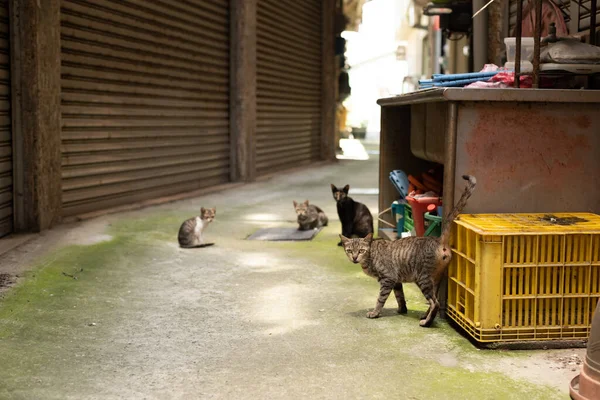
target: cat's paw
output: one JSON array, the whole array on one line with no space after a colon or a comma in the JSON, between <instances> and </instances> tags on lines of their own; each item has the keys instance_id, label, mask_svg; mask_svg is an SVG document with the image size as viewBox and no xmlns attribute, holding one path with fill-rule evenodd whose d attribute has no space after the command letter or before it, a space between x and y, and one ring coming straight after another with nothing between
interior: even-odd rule
<instances>
[{"instance_id":1,"label":"cat's paw","mask_svg":"<svg viewBox=\"0 0 600 400\"><path fill-rule=\"evenodd\" d=\"M368 318L371 319L378 318L380 315L380 313L376 311L371 311L366 314L367 319Z\"/></svg>"},{"instance_id":2,"label":"cat's paw","mask_svg":"<svg viewBox=\"0 0 600 400\"><path fill-rule=\"evenodd\" d=\"M397 311L400 314L407 314L408 311L406 305L402 305L404 306L399 307Z\"/></svg>"},{"instance_id":3,"label":"cat's paw","mask_svg":"<svg viewBox=\"0 0 600 400\"><path fill-rule=\"evenodd\" d=\"M426 319L422 319L421 321L420 319L419 325L422 327L430 327L433 321L433 319L428 320Z\"/></svg>"}]
</instances>

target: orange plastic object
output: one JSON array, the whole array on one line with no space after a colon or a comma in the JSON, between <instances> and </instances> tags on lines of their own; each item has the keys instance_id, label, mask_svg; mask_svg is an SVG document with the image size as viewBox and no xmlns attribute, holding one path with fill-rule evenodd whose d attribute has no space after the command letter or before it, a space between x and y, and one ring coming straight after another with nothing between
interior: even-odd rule
<instances>
[{"instance_id":1,"label":"orange plastic object","mask_svg":"<svg viewBox=\"0 0 600 400\"><path fill-rule=\"evenodd\" d=\"M424 236L425 231L424 222L424 215L427 211L429 205L441 206L443 201L438 197L425 197L415 198L407 195L406 199L411 206L412 210L415 232L416 230L416 235L421 237Z\"/></svg>"},{"instance_id":2,"label":"orange plastic object","mask_svg":"<svg viewBox=\"0 0 600 400\"><path fill-rule=\"evenodd\" d=\"M429 190L434 192L438 195L441 191L442 187L441 183L440 183L434 179L431 175L427 173L423 173L422 175L423 181L422 181L424 186Z\"/></svg>"},{"instance_id":3,"label":"orange plastic object","mask_svg":"<svg viewBox=\"0 0 600 400\"><path fill-rule=\"evenodd\" d=\"M414 185L416 189L422 190L426 190L425 186L417 179L413 176L412 175L408 175L409 184L410 183Z\"/></svg>"}]
</instances>

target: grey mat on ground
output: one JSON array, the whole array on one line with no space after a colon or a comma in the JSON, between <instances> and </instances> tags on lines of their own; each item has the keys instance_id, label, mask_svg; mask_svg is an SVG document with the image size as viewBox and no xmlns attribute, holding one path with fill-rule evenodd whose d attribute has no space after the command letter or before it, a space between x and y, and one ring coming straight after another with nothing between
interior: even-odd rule
<instances>
[{"instance_id":1,"label":"grey mat on ground","mask_svg":"<svg viewBox=\"0 0 600 400\"><path fill-rule=\"evenodd\" d=\"M248 237L247 240L277 241L304 241L313 239L322 228L303 231L301 231L296 228L265 228L257 231Z\"/></svg>"},{"instance_id":2,"label":"grey mat on ground","mask_svg":"<svg viewBox=\"0 0 600 400\"><path fill-rule=\"evenodd\" d=\"M212 246L216 243L206 243L204 244L203 244L187 247L180 246L180 248L186 249L203 248Z\"/></svg>"}]
</instances>

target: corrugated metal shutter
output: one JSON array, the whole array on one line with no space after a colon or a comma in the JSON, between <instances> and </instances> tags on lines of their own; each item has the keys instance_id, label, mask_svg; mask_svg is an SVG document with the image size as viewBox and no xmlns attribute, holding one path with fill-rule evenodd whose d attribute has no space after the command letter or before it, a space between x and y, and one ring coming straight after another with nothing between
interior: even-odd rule
<instances>
[{"instance_id":1,"label":"corrugated metal shutter","mask_svg":"<svg viewBox=\"0 0 600 400\"><path fill-rule=\"evenodd\" d=\"M229 128L229 0L184 0L175 2L168 0L63 0L61 10L62 74L62 133L63 207L65 216L74 215L229 182L230 149Z\"/></svg>"},{"instance_id":2,"label":"corrugated metal shutter","mask_svg":"<svg viewBox=\"0 0 600 400\"><path fill-rule=\"evenodd\" d=\"M306 0L301 2L274 0L258 0L257 7L257 148L256 160L258 176L318 159L320 154L321 116L321 57L321 0Z\"/></svg>"},{"instance_id":3,"label":"corrugated metal shutter","mask_svg":"<svg viewBox=\"0 0 600 400\"><path fill-rule=\"evenodd\" d=\"M12 169L13 165L12 158L11 102L10 79L9 22L8 1L0 1L0 237L4 236L12 232L13 228L13 176Z\"/></svg>"}]
</instances>

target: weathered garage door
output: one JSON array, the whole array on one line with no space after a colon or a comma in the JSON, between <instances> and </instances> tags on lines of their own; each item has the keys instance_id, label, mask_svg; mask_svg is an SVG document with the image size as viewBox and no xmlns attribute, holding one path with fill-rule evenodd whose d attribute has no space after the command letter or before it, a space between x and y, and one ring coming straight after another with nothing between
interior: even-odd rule
<instances>
[{"instance_id":1,"label":"weathered garage door","mask_svg":"<svg viewBox=\"0 0 600 400\"><path fill-rule=\"evenodd\" d=\"M319 158L321 126L321 0L294 1L270 0L258 0L257 11L257 150L256 158L258 175L262 175L282 169L291 167Z\"/></svg>"},{"instance_id":2,"label":"weathered garage door","mask_svg":"<svg viewBox=\"0 0 600 400\"><path fill-rule=\"evenodd\" d=\"M229 0L190 0L182 1L160 0L63 0L61 11L62 71L62 138L63 204L65 216L73 215L220 184L229 181Z\"/></svg>"},{"instance_id":3,"label":"weathered garage door","mask_svg":"<svg viewBox=\"0 0 600 400\"><path fill-rule=\"evenodd\" d=\"M10 66L8 0L0 1L0 237L4 236L12 232L13 224L13 185L12 162L12 148L11 127L10 100L11 96L10 89Z\"/></svg>"}]
</instances>

